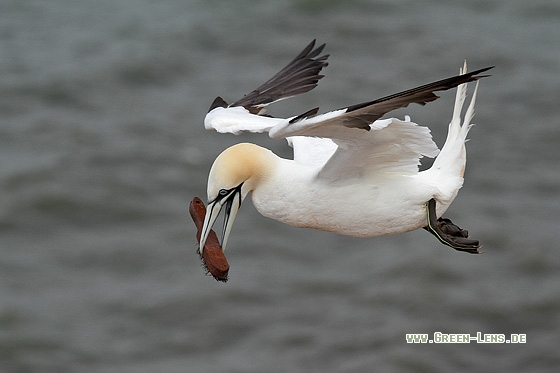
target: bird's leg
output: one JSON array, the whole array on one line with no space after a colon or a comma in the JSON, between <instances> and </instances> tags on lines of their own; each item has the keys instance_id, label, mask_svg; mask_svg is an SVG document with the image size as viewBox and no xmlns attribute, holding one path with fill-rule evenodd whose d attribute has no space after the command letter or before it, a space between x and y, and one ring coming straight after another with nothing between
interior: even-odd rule
<instances>
[{"instance_id":1,"label":"bird's leg","mask_svg":"<svg viewBox=\"0 0 560 373\"><path fill-rule=\"evenodd\" d=\"M424 228L435 236L442 243L455 249L455 250L467 252L473 254L479 254L478 249L482 247L477 240L469 239L467 230L462 229L446 218L437 218L436 213L436 201L432 197L426 204L428 225Z\"/></svg>"}]
</instances>

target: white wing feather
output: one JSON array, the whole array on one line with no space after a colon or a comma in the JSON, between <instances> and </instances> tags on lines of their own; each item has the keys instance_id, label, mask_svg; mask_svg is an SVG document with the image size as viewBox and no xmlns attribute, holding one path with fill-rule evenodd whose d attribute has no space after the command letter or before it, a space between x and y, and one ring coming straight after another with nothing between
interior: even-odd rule
<instances>
[{"instance_id":1,"label":"white wing feather","mask_svg":"<svg viewBox=\"0 0 560 373\"><path fill-rule=\"evenodd\" d=\"M332 181L353 178L377 172L389 172L414 173L418 171L419 160L422 156L435 157L439 151L437 145L433 142L430 131L427 127L419 126L406 117L404 121L393 118L378 120L370 125L370 132L362 129L344 127L342 120L337 121L335 117L344 115L340 110L290 124L286 122L281 123L271 129L269 135L273 138L279 138L293 136L302 136L329 139L337 146L336 150L324 165L319 176ZM297 148L295 143L294 152L305 153L311 151L309 147Z\"/></svg>"},{"instance_id":2,"label":"white wing feather","mask_svg":"<svg viewBox=\"0 0 560 373\"><path fill-rule=\"evenodd\" d=\"M248 110L241 106L235 106L226 108L220 107L215 108L206 115L204 122L205 128L209 130L213 129L220 133L227 133L238 134L244 131L246 131L258 133L267 132L273 127L287 120L286 119L269 117L251 114Z\"/></svg>"}]
</instances>

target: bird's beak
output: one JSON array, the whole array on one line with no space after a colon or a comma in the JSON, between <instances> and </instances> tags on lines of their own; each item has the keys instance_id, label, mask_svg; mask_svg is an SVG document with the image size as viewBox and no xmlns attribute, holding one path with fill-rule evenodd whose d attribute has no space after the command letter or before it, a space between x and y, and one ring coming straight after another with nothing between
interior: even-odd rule
<instances>
[{"instance_id":1,"label":"bird's beak","mask_svg":"<svg viewBox=\"0 0 560 373\"><path fill-rule=\"evenodd\" d=\"M207 210L200 238L199 249L201 256L209 234L217 218L225 206L224 219L221 244L222 250L225 250L234 221L242 201L241 188L242 184L237 187L230 189L228 194L221 196L208 203Z\"/></svg>"}]
</instances>

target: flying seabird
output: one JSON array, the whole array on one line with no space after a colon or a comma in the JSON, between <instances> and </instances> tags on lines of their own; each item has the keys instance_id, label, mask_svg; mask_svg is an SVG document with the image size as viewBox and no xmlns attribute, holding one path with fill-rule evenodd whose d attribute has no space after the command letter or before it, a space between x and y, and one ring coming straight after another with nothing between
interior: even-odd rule
<instances>
[{"instance_id":1,"label":"flying seabird","mask_svg":"<svg viewBox=\"0 0 560 373\"><path fill-rule=\"evenodd\" d=\"M442 217L462 186L466 162L465 141L471 125L479 79L489 75L480 75L493 67L488 67L467 73L465 62L458 75L374 100L321 114L315 108L288 118L275 118L266 114L265 107L272 103L312 90L323 76L320 71L327 65L328 54L321 54L326 44L315 47L315 39L284 68L259 87L230 105L219 96L214 100L204 120L205 128L222 133L267 132L271 138L285 138L293 149L293 159L281 158L266 148L250 143L240 143L225 149L214 161L209 174L207 188L208 205L199 243L199 254L203 251L209 233L221 210L225 210L221 247L225 250L234 220L243 200L251 191L253 204L262 215L294 226L317 229L357 237L369 237L401 233L423 228L435 235L440 242L460 251L479 253L479 241L468 238L468 232ZM427 127L418 125L405 116L404 120L393 118L381 119L385 114L413 103L424 105L439 98L433 92L447 90L457 86L456 99L446 141L441 150L435 144ZM477 81L470 103L462 121L461 112L466 98L467 82ZM423 171L418 171L421 157L435 158L432 167Z\"/></svg>"}]
</instances>

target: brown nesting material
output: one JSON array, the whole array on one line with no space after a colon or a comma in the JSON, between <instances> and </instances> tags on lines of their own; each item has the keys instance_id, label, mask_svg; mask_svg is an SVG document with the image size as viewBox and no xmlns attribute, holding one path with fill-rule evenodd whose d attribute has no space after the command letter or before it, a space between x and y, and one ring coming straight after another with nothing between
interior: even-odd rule
<instances>
[{"instance_id":1,"label":"brown nesting material","mask_svg":"<svg viewBox=\"0 0 560 373\"><path fill-rule=\"evenodd\" d=\"M223 282L227 282L228 278L229 264L224 254L215 232L211 230L204 247L202 257L203 263L208 272L217 280ZM206 212L206 208L202 200L198 197L194 197L189 206L189 211L197 229L196 239L200 244L200 238Z\"/></svg>"}]
</instances>

